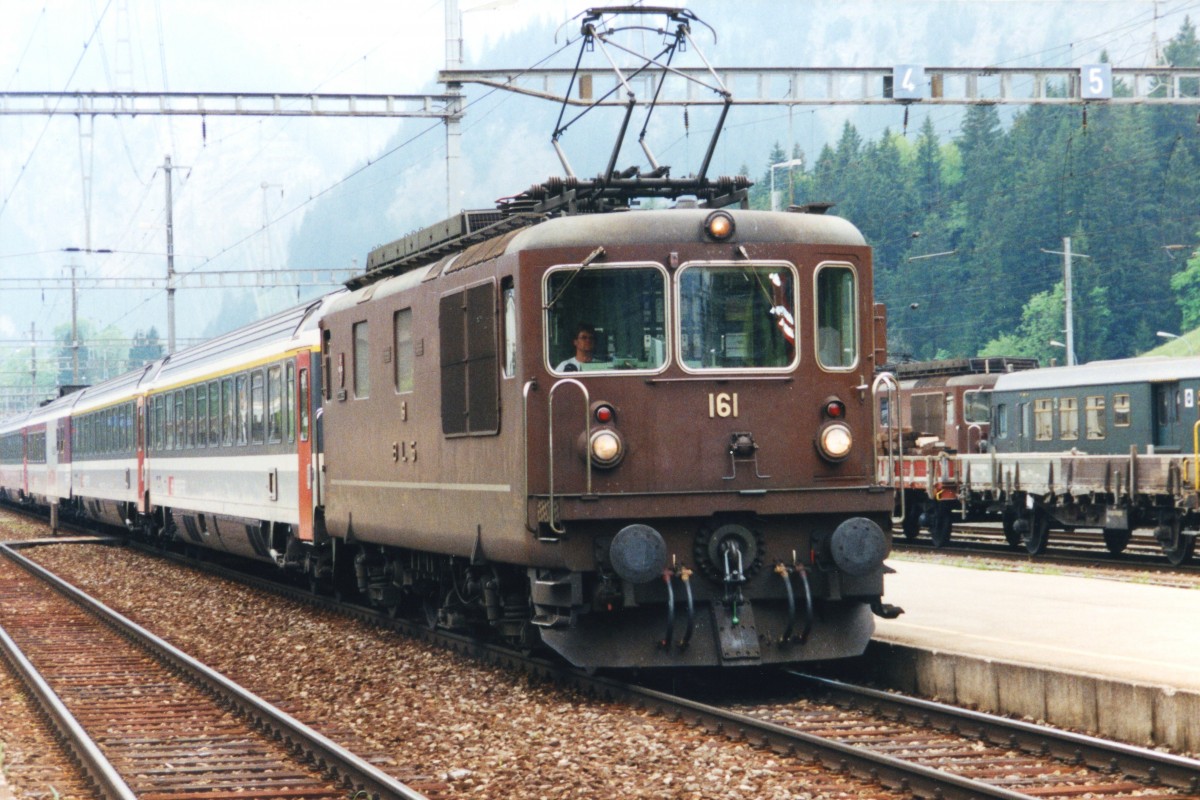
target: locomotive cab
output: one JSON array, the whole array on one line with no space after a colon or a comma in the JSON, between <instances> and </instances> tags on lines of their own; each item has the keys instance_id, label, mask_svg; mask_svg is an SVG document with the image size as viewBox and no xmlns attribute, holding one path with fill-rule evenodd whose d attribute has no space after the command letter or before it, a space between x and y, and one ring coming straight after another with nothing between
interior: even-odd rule
<instances>
[{"instance_id":1,"label":"locomotive cab","mask_svg":"<svg viewBox=\"0 0 1200 800\"><path fill-rule=\"evenodd\" d=\"M678 209L634 212L586 221L590 240L567 258L583 220L549 221L513 241L524 249L522 281L538 276L536 296L525 298L524 309L540 318L540 340L526 339L525 351L540 354L536 375L524 387L529 529L562 563L531 570L534 619L543 640L578 663L593 663L606 654L611 666L645 666L661 663L753 664L844 655L864 645L872 627L867 604L880 605L890 494L870 485L872 421L864 380L874 356L868 253L860 241L818 252L805 239L853 229L841 220L804 215ZM633 623L658 647L638 650L626 639ZM815 615L835 615L839 622L811 632ZM605 623L619 613L624 624Z\"/></svg>"}]
</instances>

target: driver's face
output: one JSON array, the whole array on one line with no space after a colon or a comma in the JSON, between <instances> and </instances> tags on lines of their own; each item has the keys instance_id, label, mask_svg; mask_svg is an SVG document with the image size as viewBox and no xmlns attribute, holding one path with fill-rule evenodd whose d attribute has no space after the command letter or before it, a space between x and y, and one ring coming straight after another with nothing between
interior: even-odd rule
<instances>
[{"instance_id":1,"label":"driver's face","mask_svg":"<svg viewBox=\"0 0 1200 800\"><path fill-rule=\"evenodd\" d=\"M574 343L577 353L582 353L591 354L594 349L594 335L586 331L582 331L574 338Z\"/></svg>"}]
</instances>

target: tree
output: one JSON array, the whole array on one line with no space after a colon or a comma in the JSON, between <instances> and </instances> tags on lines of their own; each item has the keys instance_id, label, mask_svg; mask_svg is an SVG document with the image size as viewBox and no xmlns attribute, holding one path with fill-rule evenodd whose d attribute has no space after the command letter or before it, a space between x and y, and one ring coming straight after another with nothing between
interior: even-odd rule
<instances>
[{"instance_id":1,"label":"tree","mask_svg":"<svg viewBox=\"0 0 1200 800\"><path fill-rule=\"evenodd\" d=\"M1182 330L1190 330L1200 326L1200 247L1192 253L1185 269L1173 275L1170 281L1171 288L1175 292L1181 315Z\"/></svg>"}]
</instances>

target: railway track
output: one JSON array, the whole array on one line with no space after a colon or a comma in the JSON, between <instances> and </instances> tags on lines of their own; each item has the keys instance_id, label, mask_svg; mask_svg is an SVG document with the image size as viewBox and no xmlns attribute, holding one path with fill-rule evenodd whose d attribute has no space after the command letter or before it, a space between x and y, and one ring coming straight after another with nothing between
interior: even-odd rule
<instances>
[{"instance_id":1,"label":"railway track","mask_svg":"<svg viewBox=\"0 0 1200 800\"><path fill-rule=\"evenodd\" d=\"M806 678L807 694L801 699L778 699L785 690L777 672L769 675L772 698L747 704L715 704L604 677L582 674L555 663L524 656L441 631L433 631L328 598L315 598L303 590L241 576L238 580L353 615L382 627L400 629L458 653L528 673L535 682L548 681L654 714L679 727L676 736L708 746L721 739L774 753L781 768L806 787L828 797L1019 798L1144 797L1200 800L1199 762L915 700L898 709L894 696ZM231 577L238 575L218 566L211 569Z\"/></svg>"},{"instance_id":2,"label":"railway track","mask_svg":"<svg viewBox=\"0 0 1200 800\"><path fill-rule=\"evenodd\" d=\"M1132 539L1124 551L1117 555L1109 551L1100 532L1091 530L1055 531L1051 533L1049 547L1043 555L1030 556L1023 547L1014 547L1007 543L999 525L969 523L954 525L949 545L936 548L925 531L912 540L898 535L893 538L893 547L899 551L938 552L985 555L993 558L1025 562L1088 565L1125 570L1134 573L1165 575L1178 575L1184 585L1193 585L1200 576L1200 561L1193 559L1176 567L1167 562L1160 547L1149 536Z\"/></svg>"},{"instance_id":3,"label":"railway track","mask_svg":"<svg viewBox=\"0 0 1200 800\"><path fill-rule=\"evenodd\" d=\"M974 798L1076 798L1080 796L1200 800L1200 762L1092 737L794 673L782 678L804 684L805 699L785 706L774 700L755 706L714 704L603 676L588 675L556 663L493 647L444 631L434 631L329 598L315 598L315 602L439 644L451 650L574 688L595 697L621 702L658 714L709 737L716 736L771 750L803 767L880 785L897 795L946 800ZM266 589L312 600L303 590L277 586L254 578L242 578ZM770 673L772 692L779 692L778 673Z\"/></svg>"},{"instance_id":4,"label":"railway track","mask_svg":"<svg viewBox=\"0 0 1200 800\"><path fill-rule=\"evenodd\" d=\"M198 797L300 798L342 800L358 791L363 796L415 800L426 797L362 760L78 591L5 545L0 547L0 625L5 653L30 688L103 797L154 800Z\"/></svg>"}]
</instances>

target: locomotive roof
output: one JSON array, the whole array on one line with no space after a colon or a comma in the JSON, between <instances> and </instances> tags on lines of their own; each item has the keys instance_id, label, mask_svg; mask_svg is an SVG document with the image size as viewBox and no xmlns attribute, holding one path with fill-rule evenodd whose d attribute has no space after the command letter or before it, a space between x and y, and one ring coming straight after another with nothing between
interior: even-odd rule
<instances>
[{"instance_id":1,"label":"locomotive roof","mask_svg":"<svg viewBox=\"0 0 1200 800\"><path fill-rule=\"evenodd\" d=\"M1084 365L1045 368L1001 375L994 387L996 391L1017 391L1134 383L1157 383L1188 379L1200 378L1200 357L1149 357L1092 362Z\"/></svg>"},{"instance_id":2,"label":"locomotive roof","mask_svg":"<svg viewBox=\"0 0 1200 800\"><path fill-rule=\"evenodd\" d=\"M557 247L635 244L659 242L666 243L696 241L702 237L702 223L713 211L706 208L674 208L558 217L521 230L508 243L507 252ZM866 246L865 238L853 224L843 218L821 214L731 209L725 209L735 219L736 231L730 241L735 244L762 242L793 242L850 246Z\"/></svg>"}]
</instances>

